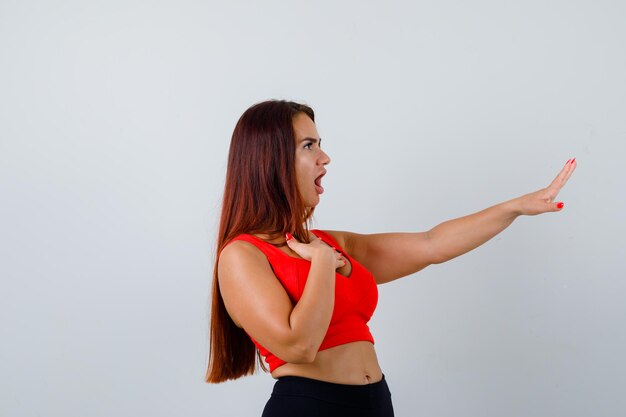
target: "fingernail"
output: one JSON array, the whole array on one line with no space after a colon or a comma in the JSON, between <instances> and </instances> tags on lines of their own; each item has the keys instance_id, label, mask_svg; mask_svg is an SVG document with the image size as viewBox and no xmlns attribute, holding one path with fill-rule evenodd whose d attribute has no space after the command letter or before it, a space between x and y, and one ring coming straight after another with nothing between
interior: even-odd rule
<instances>
[{"instance_id":1,"label":"fingernail","mask_svg":"<svg viewBox=\"0 0 626 417\"><path fill-rule=\"evenodd\" d=\"M566 162L566 165L569 164L572 159L571 158L567 160L569 161Z\"/></svg>"},{"instance_id":2,"label":"fingernail","mask_svg":"<svg viewBox=\"0 0 626 417\"><path fill-rule=\"evenodd\" d=\"M293 239L293 237L290 233L286 233L286 240L288 241Z\"/></svg>"},{"instance_id":3,"label":"fingernail","mask_svg":"<svg viewBox=\"0 0 626 417\"><path fill-rule=\"evenodd\" d=\"M558 204L557 202L557 207L558 209L562 209L564 207L564 203L563 202L559 202Z\"/></svg>"},{"instance_id":4,"label":"fingernail","mask_svg":"<svg viewBox=\"0 0 626 417\"><path fill-rule=\"evenodd\" d=\"M570 163L573 164L575 162L576 158L573 158Z\"/></svg>"}]
</instances>

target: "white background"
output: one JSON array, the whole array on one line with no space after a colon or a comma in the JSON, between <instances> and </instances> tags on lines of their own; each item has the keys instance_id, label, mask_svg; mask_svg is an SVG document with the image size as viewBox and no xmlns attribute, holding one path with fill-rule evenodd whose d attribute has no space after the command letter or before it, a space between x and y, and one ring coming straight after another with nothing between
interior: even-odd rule
<instances>
[{"instance_id":1,"label":"white background","mask_svg":"<svg viewBox=\"0 0 626 417\"><path fill-rule=\"evenodd\" d=\"M578 169L558 199L566 202L563 212L519 219L502 234L470 254L380 287L380 303L371 324L381 365L391 388L397 416L623 416L626 412L625 320L626 235L626 5L620 1L529 1L347 2L53 1L0 1L0 415L60 417L141 416L259 416L274 380L266 373L218 385L203 383L208 350L209 297L214 246L229 140L238 116L250 105L271 98L298 100L314 107L324 146L332 159L315 227L363 232L418 231L547 185L569 157L577 157Z\"/></svg>"}]
</instances>

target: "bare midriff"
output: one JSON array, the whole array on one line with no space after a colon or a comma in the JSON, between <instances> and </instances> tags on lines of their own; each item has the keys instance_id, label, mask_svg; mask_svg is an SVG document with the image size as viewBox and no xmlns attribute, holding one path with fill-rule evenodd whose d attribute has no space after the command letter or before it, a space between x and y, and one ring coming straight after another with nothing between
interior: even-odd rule
<instances>
[{"instance_id":1,"label":"bare midriff","mask_svg":"<svg viewBox=\"0 0 626 417\"><path fill-rule=\"evenodd\" d=\"M272 372L272 377L277 378L283 376L299 376L333 383L353 385L363 385L378 382L382 379L382 373L373 344L367 341L358 341L337 346L318 352L314 361L310 363L302 364L287 363L279 367Z\"/></svg>"}]
</instances>

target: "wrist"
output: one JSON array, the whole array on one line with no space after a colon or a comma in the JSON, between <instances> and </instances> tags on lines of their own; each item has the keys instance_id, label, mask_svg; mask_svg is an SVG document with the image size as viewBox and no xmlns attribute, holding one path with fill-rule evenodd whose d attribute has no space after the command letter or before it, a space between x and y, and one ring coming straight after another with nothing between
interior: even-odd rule
<instances>
[{"instance_id":1,"label":"wrist","mask_svg":"<svg viewBox=\"0 0 626 417\"><path fill-rule=\"evenodd\" d=\"M503 208L505 211L508 217L514 219L519 216L524 214L522 202L520 197L502 203Z\"/></svg>"}]
</instances>

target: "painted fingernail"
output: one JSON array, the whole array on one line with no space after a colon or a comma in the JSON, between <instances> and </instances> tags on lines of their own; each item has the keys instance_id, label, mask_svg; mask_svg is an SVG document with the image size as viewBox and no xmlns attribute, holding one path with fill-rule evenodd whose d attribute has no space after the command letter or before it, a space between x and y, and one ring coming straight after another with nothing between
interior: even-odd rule
<instances>
[{"instance_id":1,"label":"painted fingernail","mask_svg":"<svg viewBox=\"0 0 626 417\"><path fill-rule=\"evenodd\" d=\"M570 161L572 161L571 157L569 160L568 158L568 162L567 160L566 165L570 163Z\"/></svg>"},{"instance_id":2,"label":"painted fingernail","mask_svg":"<svg viewBox=\"0 0 626 417\"><path fill-rule=\"evenodd\" d=\"M557 202L557 207L558 209L562 209L564 207L564 203L563 202L559 202L558 204Z\"/></svg>"},{"instance_id":3,"label":"painted fingernail","mask_svg":"<svg viewBox=\"0 0 626 417\"><path fill-rule=\"evenodd\" d=\"M573 158L570 163L573 164L575 162L576 158Z\"/></svg>"},{"instance_id":4,"label":"painted fingernail","mask_svg":"<svg viewBox=\"0 0 626 417\"><path fill-rule=\"evenodd\" d=\"M293 237L290 233L286 233L286 240L288 241L293 239Z\"/></svg>"}]
</instances>

